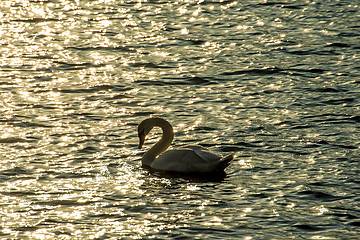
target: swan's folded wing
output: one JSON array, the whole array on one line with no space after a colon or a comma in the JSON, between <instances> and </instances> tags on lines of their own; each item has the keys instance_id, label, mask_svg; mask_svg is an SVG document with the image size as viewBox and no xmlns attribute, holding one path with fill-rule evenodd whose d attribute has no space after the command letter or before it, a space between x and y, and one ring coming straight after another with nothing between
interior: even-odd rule
<instances>
[{"instance_id":1,"label":"swan's folded wing","mask_svg":"<svg viewBox=\"0 0 360 240\"><path fill-rule=\"evenodd\" d=\"M154 160L154 161L151 165L152 168L159 170L167 171L186 172L203 172L203 165L208 165L208 162L200 156L193 150L184 148L182 149L171 150L164 153Z\"/></svg>"},{"instance_id":2,"label":"swan's folded wing","mask_svg":"<svg viewBox=\"0 0 360 240\"><path fill-rule=\"evenodd\" d=\"M200 146L192 145L188 145L190 146L186 146L182 149L190 149L196 154L204 161L209 163L214 161L218 161L221 157L210 151Z\"/></svg>"}]
</instances>

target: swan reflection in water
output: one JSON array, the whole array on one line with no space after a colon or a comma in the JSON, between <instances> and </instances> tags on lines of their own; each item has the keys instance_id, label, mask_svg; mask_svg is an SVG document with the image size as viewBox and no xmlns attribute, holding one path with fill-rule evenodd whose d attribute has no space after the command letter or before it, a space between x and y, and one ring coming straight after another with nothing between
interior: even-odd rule
<instances>
[{"instance_id":1,"label":"swan reflection in water","mask_svg":"<svg viewBox=\"0 0 360 240\"><path fill-rule=\"evenodd\" d=\"M224 169L229 166L231 161L235 156L232 154L226 157L222 157L200 146L194 145L185 146L181 148L166 151L171 144L174 138L174 133L171 124L163 118L154 117L143 120L138 126L139 148L140 150L144 143L146 135L155 127L160 127L163 133L161 139L142 156L142 163L143 167L162 172L170 172L175 175L182 174L187 174L190 176L195 174L199 174L205 176L210 173L213 175L220 175L224 174Z\"/></svg>"}]
</instances>

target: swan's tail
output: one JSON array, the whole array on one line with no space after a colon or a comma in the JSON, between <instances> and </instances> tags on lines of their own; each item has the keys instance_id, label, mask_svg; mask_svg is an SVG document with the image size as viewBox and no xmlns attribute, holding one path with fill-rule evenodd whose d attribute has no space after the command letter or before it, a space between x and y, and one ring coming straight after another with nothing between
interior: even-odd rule
<instances>
[{"instance_id":1,"label":"swan's tail","mask_svg":"<svg viewBox=\"0 0 360 240\"><path fill-rule=\"evenodd\" d=\"M234 158L234 154L230 154L232 155L229 155L221 159L217 166L217 170L219 171L223 171L224 169L230 165L230 163L233 159Z\"/></svg>"}]
</instances>

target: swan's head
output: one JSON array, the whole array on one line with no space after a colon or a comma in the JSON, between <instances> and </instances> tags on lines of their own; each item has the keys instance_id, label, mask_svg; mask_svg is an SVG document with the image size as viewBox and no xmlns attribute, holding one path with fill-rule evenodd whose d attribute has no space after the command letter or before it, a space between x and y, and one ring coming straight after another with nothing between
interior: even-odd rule
<instances>
[{"instance_id":1,"label":"swan's head","mask_svg":"<svg viewBox=\"0 0 360 240\"><path fill-rule=\"evenodd\" d=\"M148 134L153 127L154 126L152 126L147 123L149 122L145 120L141 122L138 127L139 146L139 149L141 149L144 143L146 135Z\"/></svg>"},{"instance_id":2,"label":"swan's head","mask_svg":"<svg viewBox=\"0 0 360 240\"><path fill-rule=\"evenodd\" d=\"M167 139L170 143L173 139L173 131L172 127L169 122L161 118L157 117L154 117L143 120L139 125L138 128L139 145L139 149L141 149L144 143L146 135L151 131L153 127L158 127L162 128L163 132L167 134Z\"/></svg>"}]
</instances>

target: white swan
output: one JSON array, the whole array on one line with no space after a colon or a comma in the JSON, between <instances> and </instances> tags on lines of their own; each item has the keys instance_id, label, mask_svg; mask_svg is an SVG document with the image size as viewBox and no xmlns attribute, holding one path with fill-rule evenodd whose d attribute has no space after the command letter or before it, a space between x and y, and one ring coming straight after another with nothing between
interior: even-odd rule
<instances>
[{"instance_id":1,"label":"white swan","mask_svg":"<svg viewBox=\"0 0 360 240\"><path fill-rule=\"evenodd\" d=\"M233 154L223 158L211 152L200 146L186 146L182 148L166 151L165 151L172 143L174 136L173 128L169 122L161 118L156 117L143 120L138 126L139 148L140 150L144 143L146 135L150 132L153 127L160 127L163 132L161 139L149 150L143 155L142 160L143 166L151 167L153 169L163 171L169 171L189 173L200 172L204 173L209 172L216 172L223 171L230 163L234 156Z\"/></svg>"}]
</instances>

